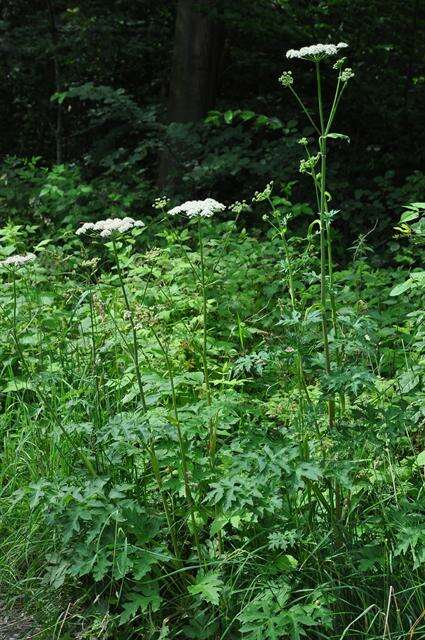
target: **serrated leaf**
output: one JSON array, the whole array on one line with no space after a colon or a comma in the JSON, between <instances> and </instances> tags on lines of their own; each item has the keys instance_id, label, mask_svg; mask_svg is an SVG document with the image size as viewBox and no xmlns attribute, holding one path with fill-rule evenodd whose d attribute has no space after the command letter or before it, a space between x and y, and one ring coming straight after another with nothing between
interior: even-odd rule
<instances>
[{"instance_id":1,"label":"serrated leaf","mask_svg":"<svg viewBox=\"0 0 425 640\"><path fill-rule=\"evenodd\" d=\"M216 518L215 518L211 525L210 530L210 535L213 536L223 529L224 526L229 522L229 518L225 516L221 516Z\"/></svg>"},{"instance_id":2,"label":"serrated leaf","mask_svg":"<svg viewBox=\"0 0 425 640\"><path fill-rule=\"evenodd\" d=\"M295 569L298 565L298 560L293 556L289 554L283 554L276 559L274 564L279 571L290 571Z\"/></svg>"},{"instance_id":3,"label":"serrated leaf","mask_svg":"<svg viewBox=\"0 0 425 640\"><path fill-rule=\"evenodd\" d=\"M118 552L115 559L115 563L114 578L120 580L128 574L132 567L132 561L128 555L128 548L126 543L122 550Z\"/></svg>"},{"instance_id":4,"label":"serrated leaf","mask_svg":"<svg viewBox=\"0 0 425 640\"><path fill-rule=\"evenodd\" d=\"M314 481L319 479L322 475L322 472L319 466L315 463L303 462L297 467L296 472L298 477L300 478L304 477Z\"/></svg>"},{"instance_id":5,"label":"serrated leaf","mask_svg":"<svg viewBox=\"0 0 425 640\"><path fill-rule=\"evenodd\" d=\"M110 560L105 556L107 555L102 554L96 558L96 561L92 571L93 576L95 581L101 581L105 577L109 570L112 564Z\"/></svg>"},{"instance_id":6,"label":"serrated leaf","mask_svg":"<svg viewBox=\"0 0 425 640\"><path fill-rule=\"evenodd\" d=\"M119 623L121 625L126 623L135 618L139 611L144 614L150 607L154 613L159 609L161 602L161 598L157 590L155 587L150 588L148 587L143 589L141 593L133 592L129 594L128 599L123 606L123 611L120 616Z\"/></svg>"},{"instance_id":7,"label":"serrated leaf","mask_svg":"<svg viewBox=\"0 0 425 640\"><path fill-rule=\"evenodd\" d=\"M201 599L209 603L217 606L219 603L220 592L224 584L218 574L212 573L208 573L206 574L198 574L198 575L194 584L188 587L188 592L193 595L199 595Z\"/></svg>"},{"instance_id":8,"label":"serrated leaf","mask_svg":"<svg viewBox=\"0 0 425 640\"><path fill-rule=\"evenodd\" d=\"M158 558L151 553L145 553L144 555L133 562L133 571L135 580L140 580L149 572L151 567L158 562Z\"/></svg>"}]
</instances>

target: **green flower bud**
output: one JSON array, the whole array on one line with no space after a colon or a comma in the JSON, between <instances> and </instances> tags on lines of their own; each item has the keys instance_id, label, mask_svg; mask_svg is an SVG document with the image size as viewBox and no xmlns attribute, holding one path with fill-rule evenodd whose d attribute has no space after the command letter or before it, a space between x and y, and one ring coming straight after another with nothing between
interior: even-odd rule
<instances>
[{"instance_id":1,"label":"green flower bud","mask_svg":"<svg viewBox=\"0 0 425 640\"><path fill-rule=\"evenodd\" d=\"M280 77L279 80L283 87L288 87L292 85L294 81L291 71L284 71Z\"/></svg>"}]
</instances>

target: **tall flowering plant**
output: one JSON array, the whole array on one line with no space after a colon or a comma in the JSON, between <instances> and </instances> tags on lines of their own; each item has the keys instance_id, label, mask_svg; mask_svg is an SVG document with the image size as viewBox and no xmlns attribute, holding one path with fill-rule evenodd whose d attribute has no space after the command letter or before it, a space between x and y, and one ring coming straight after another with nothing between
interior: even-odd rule
<instances>
[{"instance_id":1,"label":"tall flowering plant","mask_svg":"<svg viewBox=\"0 0 425 640\"><path fill-rule=\"evenodd\" d=\"M140 351L136 320L133 307L126 283L120 257L120 245L124 242L127 235L135 229L146 227L144 222L128 217L123 218L110 218L93 223L85 223L76 230L76 236L88 236L92 239L108 242L111 250L119 281L125 308L125 318L129 324L132 338L129 353L133 361L135 373L143 414L147 414L148 408L141 370ZM164 488L163 472L160 467L159 461L153 437L147 447L151 462L152 469L159 491L170 534L176 561L180 562L180 551L176 533L175 523ZM177 427L181 451L183 467L186 471L185 452L183 447L180 427L178 423ZM192 515L193 509L191 501L189 507Z\"/></svg>"},{"instance_id":2,"label":"tall flowering plant","mask_svg":"<svg viewBox=\"0 0 425 640\"><path fill-rule=\"evenodd\" d=\"M330 196L327 185L327 163L328 141L332 139L341 139L349 141L347 136L331 131L343 93L348 82L354 75L350 67L346 67L346 57L339 57L333 65L337 78L332 102L330 108L326 110L323 98L322 85L322 65L328 63L349 45L342 42L337 44L320 44L304 47L298 50L288 50L285 56L289 59L300 59L314 65L317 94L317 116L312 115L294 87L294 79L292 71L284 71L279 79L281 84L290 91L302 109L313 128L315 136L313 140L303 138L299 141L305 151L305 156L300 163L300 172L310 175L313 181L318 211L318 224L320 232L320 301L325 369L328 375L331 371L331 356L329 344L329 324L333 327L334 335L338 335L337 313L334 290L332 248L331 223L337 211L329 209ZM335 400L331 397L328 402L329 427L333 427L335 419ZM344 398L340 396L341 412L344 408Z\"/></svg>"},{"instance_id":3,"label":"tall flowering plant","mask_svg":"<svg viewBox=\"0 0 425 640\"><path fill-rule=\"evenodd\" d=\"M203 200L188 201L169 210L168 213L171 217L179 216L183 216L189 220L193 220L197 227L198 242L200 259L200 270L195 269L191 263L194 275L200 285L202 297L202 316L203 332L201 353L205 388L209 406L212 400L209 373L207 347L208 321L207 301L208 289L208 281L206 268L204 242L202 221L207 218L210 218L226 209L225 205L212 198L208 198ZM209 429L209 452L212 465L214 464L214 460L216 449L216 433L214 422L210 420Z\"/></svg>"}]
</instances>

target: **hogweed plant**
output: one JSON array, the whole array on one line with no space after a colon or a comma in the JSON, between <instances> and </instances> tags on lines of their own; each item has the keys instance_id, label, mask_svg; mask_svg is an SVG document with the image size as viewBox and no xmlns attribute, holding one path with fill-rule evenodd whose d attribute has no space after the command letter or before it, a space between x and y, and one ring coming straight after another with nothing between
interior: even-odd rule
<instances>
[{"instance_id":1,"label":"hogweed plant","mask_svg":"<svg viewBox=\"0 0 425 640\"><path fill-rule=\"evenodd\" d=\"M306 137L300 140L301 146L305 148L306 156L300 163L300 172L310 175L313 181L319 215L318 222L320 237L320 303L322 322L323 347L326 373L330 376L332 368L329 340L329 307L331 314L331 323L336 339L338 335L337 313L334 286L331 224L336 212L328 207L331 196L328 191L327 182L328 165L327 161L328 147L328 140L333 139L349 140L347 136L331 131L344 92L348 82L354 75L351 68L345 66L346 58L341 56L332 66L337 73L336 87L330 109L326 111L322 89L322 65L330 62L341 50L349 46L342 42L336 45L328 44L320 44L304 47L298 50L289 50L286 54L287 59L299 59L313 64L315 69L315 77L317 96L318 121L315 120L294 87L294 79L291 71L284 71L279 80L284 88L288 88L294 96L313 127L316 135L314 150L310 150L310 142ZM333 428L335 421L335 400L331 397L328 402L328 417L329 427ZM340 411L344 412L345 402L342 393L340 399Z\"/></svg>"},{"instance_id":2,"label":"hogweed plant","mask_svg":"<svg viewBox=\"0 0 425 640\"><path fill-rule=\"evenodd\" d=\"M130 303L121 267L117 245L118 240L131 230L136 228L140 228L145 226L142 221L137 221L129 217L122 219L117 218L111 219L101 220L95 223L85 223L75 231L77 236L88 235L95 238L106 239L110 241L126 310L126 316L130 323L132 336L132 348L130 353L133 360L136 378L138 384L141 401L145 413L147 409L144 389L141 377L140 366L139 349L136 326L132 307Z\"/></svg>"},{"instance_id":3,"label":"hogweed plant","mask_svg":"<svg viewBox=\"0 0 425 640\"><path fill-rule=\"evenodd\" d=\"M212 398L208 362L208 351L207 347L208 327L208 282L205 257L204 242L203 220L211 218L216 214L225 210L225 205L212 198L208 198L204 200L188 201L169 210L168 213L171 217L182 215L186 217L190 221L194 221L197 227L197 235L200 259L200 271L190 262L193 273L201 288L202 302L202 345L201 349L204 378L204 382L208 405L211 406ZM209 452L212 466L213 466L216 452L217 438L215 420L211 417L209 421Z\"/></svg>"},{"instance_id":4,"label":"hogweed plant","mask_svg":"<svg viewBox=\"0 0 425 640\"><path fill-rule=\"evenodd\" d=\"M148 410L145 391L142 379L139 344L136 319L127 288L121 263L119 250L126 237L131 230L146 227L142 221L127 217L123 219L111 219L101 220L95 223L86 223L77 229L76 235L87 235L95 239L107 240L112 252L123 298L125 310L125 319L130 323L132 341L129 352L133 361L136 379L139 391L143 414ZM163 486L163 480L153 437L148 446L152 469L160 494L177 562L179 562L180 553L175 530L175 525ZM181 457L186 489L186 497L188 501L192 519L194 523L194 508L189 486L185 446L181 432L180 423L176 421L180 447Z\"/></svg>"}]
</instances>

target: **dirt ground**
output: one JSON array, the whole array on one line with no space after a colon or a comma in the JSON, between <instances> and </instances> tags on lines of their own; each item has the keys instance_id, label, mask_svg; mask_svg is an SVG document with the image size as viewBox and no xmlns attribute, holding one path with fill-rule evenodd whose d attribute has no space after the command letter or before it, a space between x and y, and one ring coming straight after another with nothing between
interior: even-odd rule
<instances>
[{"instance_id":1,"label":"dirt ground","mask_svg":"<svg viewBox=\"0 0 425 640\"><path fill-rule=\"evenodd\" d=\"M30 640L36 632L34 623L24 612L15 607L13 609L7 608L4 603L0 600L0 640Z\"/></svg>"}]
</instances>

